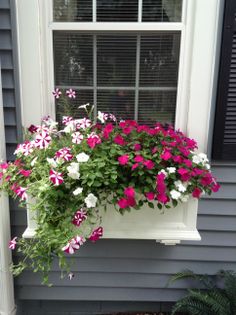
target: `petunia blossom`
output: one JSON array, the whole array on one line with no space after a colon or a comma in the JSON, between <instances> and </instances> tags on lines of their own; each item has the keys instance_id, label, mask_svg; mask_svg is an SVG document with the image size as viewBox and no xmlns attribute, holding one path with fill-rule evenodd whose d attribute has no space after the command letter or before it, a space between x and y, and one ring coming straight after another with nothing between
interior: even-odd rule
<instances>
[{"instance_id":1,"label":"petunia blossom","mask_svg":"<svg viewBox=\"0 0 236 315\"><path fill-rule=\"evenodd\" d=\"M71 153L71 149L67 147L65 147L59 150L55 153L55 158L58 159L62 159L66 161L69 161L73 159L73 155Z\"/></svg>"},{"instance_id":2,"label":"petunia blossom","mask_svg":"<svg viewBox=\"0 0 236 315\"><path fill-rule=\"evenodd\" d=\"M197 187L193 190L192 195L192 196L196 198L200 198L200 196L202 192L203 191L199 188Z\"/></svg>"},{"instance_id":3,"label":"petunia blossom","mask_svg":"<svg viewBox=\"0 0 236 315\"><path fill-rule=\"evenodd\" d=\"M73 218L72 223L78 227L82 224L81 223L87 219L87 215L86 211L85 211L82 209L78 210L77 210Z\"/></svg>"},{"instance_id":4,"label":"petunia blossom","mask_svg":"<svg viewBox=\"0 0 236 315\"><path fill-rule=\"evenodd\" d=\"M17 186L14 191L15 192L17 196L21 198L21 200L26 200L27 198L28 197L26 191L28 189L20 186Z\"/></svg>"},{"instance_id":5,"label":"petunia blossom","mask_svg":"<svg viewBox=\"0 0 236 315\"><path fill-rule=\"evenodd\" d=\"M128 197L133 198L135 195L135 191L133 187L127 187L126 189L125 187L124 194Z\"/></svg>"},{"instance_id":6,"label":"petunia blossom","mask_svg":"<svg viewBox=\"0 0 236 315\"><path fill-rule=\"evenodd\" d=\"M121 146L124 146L126 143L124 139L121 135L118 135L113 139L114 143L115 143Z\"/></svg>"},{"instance_id":7,"label":"petunia blossom","mask_svg":"<svg viewBox=\"0 0 236 315\"><path fill-rule=\"evenodd\" d=\"M83 189L82 187L79 187L73 191L73 195L77 196L78 195L82 193Z\"/></svg>"},{"instance_id":8,"label":"petunia blossom","mask_svg":"<svg viewBox=\"0 0 236 315\"><path fill-rule=\"evenodd\" d=\"M55 187L56 186L61 185L64 181L63 176L62 178L62 173L57 172L52 169L51 169L49 173L51 175L49 176L50 182L51 180Z\"/></svg>"},{"instance_id":9,"label":"petunia blossom","mask_svg":"<svg viewBox=\"0 0 236 315\"><path fill-rule=\"evenodd\" d=\"M155 164L154 162L150 160L147 160L143 162L143 164L146 168L150 170L154 168Z\"/></svg>"},{"instance_id":10,"label":"petunia blossom","mask_svg":"<svg viewBox=\"0 0 236 315\"><path fill-rule=\"evenodd\" d=\"M145 194L146 198L151 201L155 199L155 193L153 192L148 192L146 193Z\"/></svg>"},{"instance_id":11,"label":"petunia blossom","mask_svg":"<svg viewBox=\"0 0 236 315\"><path fill-rule=\"evenodd\" d=\"M78 250L85 241L85 239L84 238L80 236L77 236L73 238L62 248L62 252L63 251L70 254L74 254L76 250Z\"/></svg>"},{"instance_id":12,"label":"petunia blossom","mask_svg":"<svg viewBox=\"0 0 236 315\"><path fill-rule=\"evenodd\" d=\"M75 132L71 134L72 138L72 142L76 144L80 144L81 143L83 139L83 135L79 132Z\"/></svg>"},{"instance_id":13,"label":"petunia blossom","mask_svg":"<svg viewBox=\"0 0 236 315\"><path fill-rule=\"evenodd\" d=\"M91 192L85 199L84 201L85 201L87 208L91 208L96 207L97 199L96 195L95 197Z\"/></svg>"},{"instance_id":14,"label":"petunia blossom","mask_svg":"<svg viewBox=\"0 0 236 315\"><path fill-rule=\"evenodd\" d=\"M77 155L76 156L77 161L80 163L87 162L89 159L90 158L89 155L85 154L87 153L81 152L83 153L80 153Z\"/></svg>"},{"instance_id":15,"label":"petunia blossom","mask_svg":"<svg viewBox=\"0 0 236 315\"><path fill-rule=\"evenodd\" d=\"M62 93L59 88L56 88L52 93L55 98L58 99L59 99Z\"/></svg>"},{"instance_id":16,"label":"petunia blossom","mask_svg":"<svg viewBox=\"0 0 236 315\"><path fill-rule=\"evenodd\" d=\"M35 143L35 147L37 147L41 149L44 149L48 147L51 141L51 137L47 132L43 131L41 133L36 136Z\"/></svg>"},{"instance_id":17,"label":"petunia blossom","mask_svg":"<svg viewBox=\"0 0 236 315\"><path fill-rule=\"evenodd\" d=\"M80 178L79 167L79 163L73 162L67 167L68 175L68 176L74 179L78 179Z\"/></svg>"},{"instance_id":18,"label":"petunia blossom","mask_svg":"<svg viewBox=\"0 0 236 315\"><path fill-rule=\"evenodd\" d=\"M17 237L14 237L11 241L10 240L8 245L9 249L14 250L16 248L17 242L16 241Z\"/></svg>"},{"instance_id":19,"label":"petunia blossom","mask_svg":"<svg viewBox=\"0 0 236 315\"><path fill-rule=\"evenodd\" d=\"M90 135L89 133L87 140L87 144L88 144L90 148L94 148L97 145L101 143L101 139L97 134L93 133L91 133Z\"/></svg>"},{"instance_id":20,"label":"petunia blossom","mask_svg":"<svg viewBox=\"0 0 236 315\"><path fill-rule=\"evenodd\" d=\"M66 94L71 100L72 98L75 99L76 97L76 92L70 88L69 90L66 90Z\"/></svg>"},{"instance_id":21,"label":"petunia blossom","mask_svg":"<svg viewBox=\"0 0 236 315\"><path fill-rule=\"evenodd\" d=\"M26 170L22 169L18 172L25 177L29 177L32 172L32 170Z\"/></svg>"},{"instance_id":22,"label":"petunia blossom","mask_svg":"<svg viewBox=\"0 0 236 315\"><path fill-rule=\"evenodd\" d=\"M123 155L119 157L118 158L119 164L122 165L126 165L127 164L129 160L129 156L127 155Z\"/></svg>"},{"instance_id":23,"label":"petunia blossom","mask_svg":"<svg viewBox=\"0 0 236 315\"><path fill-rule=\"evenodd\" d=\"M93 231L89 238L90 241L95 242L100 239L103 235L103 227L99 226L101 227L99 227Z\"/></svg>"}]
</instances>

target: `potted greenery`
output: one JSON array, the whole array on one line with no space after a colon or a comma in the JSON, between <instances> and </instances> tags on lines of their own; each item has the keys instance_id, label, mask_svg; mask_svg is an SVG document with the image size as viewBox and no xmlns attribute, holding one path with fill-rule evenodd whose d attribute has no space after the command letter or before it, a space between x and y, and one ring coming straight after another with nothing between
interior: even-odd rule
<instances>
[{"instance_id":1,"label":"potted greenery","mask_svg":"<svg viewBox=\"0 0 236 315\"><path fill-rule=\"evenodd\" d=\"M58 124L49 117L43 118L40 126L30 125L25 142L18 145L15 153L17 157L15 161L1 164L1 189L14 198L18 197L23 207L28 203L34 212L37 224L35 237L31 239L15 238L8 244L12 250L16 246L23 255L22 261L13 267L14 274L18 274L27 267L43 272L45 283L54 256L58 257L61 269L69 270L65 258L65 253L73 254L87 241L95 242L103 236L102 212L110 203L118 213L133 212L147 205L151 208L168 209L187 202L191 198L198 198L204 193L208 194L219 189L219 185L211 174L208 160L205 154L196 153L197 145L195 141L187 137L180 131L159 123L152 127L145 125L139 125L136 121L126 120L118 122L113 114L99 112L96 123L92 122L88 104L79 107L84 108L87 114L84 119L75 119L69 116L63 116L62 127L58 129ZM66 90L66 95L70 98L75 98L75 90ZM62 97L62 92L58 88L53 93L57 99Z\"/></svg>"}]
</instances>

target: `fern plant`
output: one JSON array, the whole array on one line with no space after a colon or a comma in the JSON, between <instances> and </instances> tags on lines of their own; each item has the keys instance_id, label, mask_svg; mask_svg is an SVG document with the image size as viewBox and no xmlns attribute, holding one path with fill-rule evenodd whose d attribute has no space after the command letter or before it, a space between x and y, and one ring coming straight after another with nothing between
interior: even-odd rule
<instances>
[{"instance_id":1,"label":"fern plant","mask_svg":"<svg viewBox=\"0 0 236 315\"><path fill-rule=\"evenodd\" d=\"M192 279L197 281L201 288L197 289L188 289L188 295L179 300L175 305L172 310L172 315L176 314L176 312L185 312L191 315L236 315L236 272L232 271L220 271L213 277L206 275L198 275L189 270L181 272L172 277L171 282L178 280L188 279ZM223 280L223 287L221 288L216 285L219 279Z\"/></svg>"}]
</instances>

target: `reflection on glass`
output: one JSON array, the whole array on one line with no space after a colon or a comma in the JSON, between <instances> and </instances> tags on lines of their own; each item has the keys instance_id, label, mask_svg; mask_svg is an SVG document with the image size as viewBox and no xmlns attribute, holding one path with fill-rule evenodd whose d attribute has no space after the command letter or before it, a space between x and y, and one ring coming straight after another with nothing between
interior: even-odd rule
<instances>
[{"instance_id":1,"label":"reflection on glass","mask_svg":"<svg viewBox=\"0 0 236 315\"><path fill-rule=\"evenodd\" d=\"M166 32L161 34L152 36L141 36L140 63L140 86L157 86L155 87L165 86L172 87L177 85L178 72L179 56L180 37L180 33Z\"/></svg>"},{"instance_id":2,"label":"reflection on glass","mask_svg":"<svg viewBox=\"0 0 236 315\"><path fill-rule=\"evenodd\" d=\"M92 0L54 0L53 3L53 13L54 21L59 22L72 22L76 21L78 22L82 22L86 21L87 22L92 21Z\"/></svg>"},{"instance_id":3,"label":"reflection on glass","mask_svg":"<svg viewBox=\"0 0 236 315\"><path fill-rule=\"evenodd\" d=\"M93 48L92 35L82 35L74 32L56 31L54 33L54 59L55 83L56 85L87 86L91 86L93 83Z\"/></svg>"},{"instance_id":4,"label":"reflection on glass","mask_svg":"<svg viewBox=\"0 0 236 315\"><path fill-rule=\"evenodd\" d=\"M130 91L121 89L116 89L107 91L102 90L98 90L97 95L97 109L103 112L108 112L114 114L118 120L125 119L134 119L134 98L135 94L134 91Z\"/></svg>"},{"instance_id":5,"label":"reflection on glass","mask_svg":"<svg viewBox=\"0 0 236 315\"><path fill-rule=\"evenodd\" d=\"M136 57L136 36L132 36L126 35L122 36L114 35L106 35L100 36L100 34L97 38L97 79L98 85L103 86L135 86Z\"/></svg>"},{"instance_id":6,"label":"reflection on glass","mask_svg":"<svg viewBox=\"0 0 236 315\"><path fill-rule=\"evenodd\" d=\"M137 22L138 20L138 0L128 0L130 1L124 0L97 0L97 21L100 22Z\"/></svg>"},{"instance_id":7,"label":"reflection on glass","mask_svg":"<svg viewBox=\"0 0 236 315\"><path fill-rule=\"evenodd\" d=\"M142 13L142 21L145 22L179 22L181 21L182 9L182 0L143 0L142 4L143 8Z\"/></svg>"},{"instance_id":8,"label":"reflection on glass","mask_svg":"<svg viewBox=\"0 0 236 315\"><path fill-rule=\"evenodd\" d=\"M161 122L170 124L174 125L175 120L176 98L176 91L139 91L139 108L138 119L141 124L153 125L157 122Z\"/></svg>"}]
</instances>

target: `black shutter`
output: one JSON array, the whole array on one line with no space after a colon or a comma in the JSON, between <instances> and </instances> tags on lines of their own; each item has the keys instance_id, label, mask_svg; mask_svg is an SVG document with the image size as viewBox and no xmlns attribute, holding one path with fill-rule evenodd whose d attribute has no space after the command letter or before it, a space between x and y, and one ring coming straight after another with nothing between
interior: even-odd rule
<instances>
[{"instance_id":1,"label":"black shutter","mask_svg":"<svg viewBox=\"0 0 236 315\"><path fill-rule=\"evenodd\" d=\"M221 60L220 64L216 110L213 145L213 152L212 157L216 160L236 160L236 0L225 0L225 9L223 31L222 36Z\"/></svg>"}]
</instances>

